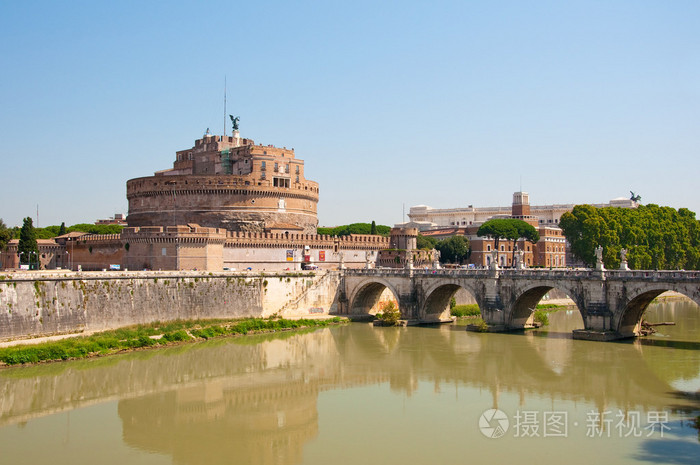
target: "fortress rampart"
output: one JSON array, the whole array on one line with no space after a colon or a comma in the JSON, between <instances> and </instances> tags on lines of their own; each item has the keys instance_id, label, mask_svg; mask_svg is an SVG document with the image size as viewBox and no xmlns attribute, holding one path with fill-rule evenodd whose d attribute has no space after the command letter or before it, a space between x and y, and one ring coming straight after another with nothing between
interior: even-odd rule
<instances>
[{"instance_id":1,"label":"fortress rampart","mask_svg":"<svg viewBox=\"0 0 700 465\"><path fill-rule=\"evenodd\" d=\"M166 226L193 223L212 228L222 228L232 231L260 231L280 223L297 225L309 234L315 231L318 225L317 206L319 195L318 184L312 181L293 183L288 187L277 187L272 185L272 180L263 180L253 183L247 176L215 175L204 176L186 175L155 176L132 179L127 182L127 197L129 204L129 215L127 219L130 226Z\"/></svg>"}]
</instances>

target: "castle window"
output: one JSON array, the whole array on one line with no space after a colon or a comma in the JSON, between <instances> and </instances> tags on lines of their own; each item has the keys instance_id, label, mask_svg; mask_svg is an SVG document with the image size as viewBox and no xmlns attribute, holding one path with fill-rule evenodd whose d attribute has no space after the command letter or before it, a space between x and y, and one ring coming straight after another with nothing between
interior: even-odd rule
<instances>
[{"instance_id":1,"label":"castle window","mask_svg":"<svg viewBox=\"0 0 700 465\"><path fill-rule=\"evenodd\" d=\"M279 167L277 162L275 162L274 165L274 171L277 172L279 171Z\"/></svg>"},{"instance_id":2,"label":"castle window","mask_svg":"<svg viewBox=\"0 0 700 465\"><path fill-rule=\"evenodd\" d=\"M296 165L295 170L295 171L297 175L300 174L300 169L298 165Z\"/></svg>"},{"instance_id":3,"label":"castle window","mask_svg":"<svg viewBox=\"0 0 700 465\"><path fill-rule=\"evenodd\" d=\"M289 173L290 172L289 168L289 164L286 164L285 167L285 173Z\"/></svg>"},{"instance_id":4,"label":"castle window","mask_svg":"<svg viewBox=\"0 0 700 465\"><path fill-rule=\"evenodd\" d=\"M263 161L261 163L261 170L264 171L266 170L266 163L267 162Z\"/></svg>"},{"instance_id":5,"label":"castle window","mask_svg":"<svg viewBox=\"0 0 700 465\"><path fill-rule=\"evenodd\" d=\"M296 178L296 182L299 183L299 177L297 174Z\"/></svg>"}]
</instances>

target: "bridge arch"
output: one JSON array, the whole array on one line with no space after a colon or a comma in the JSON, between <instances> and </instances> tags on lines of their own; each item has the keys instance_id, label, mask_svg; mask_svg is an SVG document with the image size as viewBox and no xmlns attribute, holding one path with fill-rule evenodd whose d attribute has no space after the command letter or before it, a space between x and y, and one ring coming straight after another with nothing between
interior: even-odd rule
<instances>
[{"instance_id":1,"label":"bridge arch","mask_svg":"<svg viewBox=\"0 0 700 465\"><path fill-rule=\"evenodd\" d=\"M442 282L434 284L427 288L424 293L425 298L419 310L419 316L422 321L430 322L431 321L444 321L451 318L450 302L453 296L461 289L467 291L476 301L480 309L483 309L477 290L468 284L458 281L452 282Z\"/></svg>"},{"instance_id":2,"label":"bridge arch","mask_svg":"<svg viewBox=\"0 0 700 465\"><path fill-rule=\"evenodd\" d=\"M696 288L692 289L682 286L675 286L671 289L664 285L640 291L626 302L622 311L619 316L618 321L614 322L616 331L625 337L638 335L639 327L643 316L649 306L655 298L667 291L674 291L682 294L690 299L700 306L700 290Z\"/></svg>"},{"instance_id":3,"label":"bridge arch","mask_svg":"<svg viewBox=\"0 0 700 465\"><path fill-rule=\"evenodd\" d=\"M520 286L514 289L510 310L507 314L506 326L513 328L521 328L533 324L533 318L536 307L547 293L554 289L562 291L574 302L582 318L582 327L585 320L585 305L581 295L577 289L573 289L559 282L552 282L545 281L537 283L531 283Z\"/></svg>"},{"instance_id":4,"label":"bridge arch","mask_svg":"<svg viewBox=\"0 0 700 465\"><path fill-rule=\"evenodd\" d=\"M350 315L373 315L379 312L379 308L383 298L387 298L387 291L393 295L393 299L399 304L399 294L394 286L386 280L378 277L373 277L359 283L349 297L349 306L348 310Z\"/></svg>"}]
</instances>

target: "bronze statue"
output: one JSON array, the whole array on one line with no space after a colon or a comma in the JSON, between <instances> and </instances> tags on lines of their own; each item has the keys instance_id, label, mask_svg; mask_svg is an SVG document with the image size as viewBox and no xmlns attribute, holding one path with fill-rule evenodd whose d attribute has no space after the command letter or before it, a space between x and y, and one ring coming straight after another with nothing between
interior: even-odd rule
<instances>
[{"instance_id":1,"label":"bronze statue","mask_svg":"<svg viewBox=\"0 0 700 465\"><path fill-rule=\"evenodd\" d=\"M236 131L239 129L239 125L240 117L236 116L235 118L233 115L229 115L230 118L233 126L233 130Z\"/></svg>"},{"instance_id":2,"label":"bronze statue","mask_svg":"<svg viewBox=\"0 0 700 465\"><path fill-rule=\"evenodd\" d=\"M632 191L630 191L631 195L631 196L630 200L634 202L638 202L641 200L641 196L639 195L634 195L636 194Z\"/></svg>"}]
</instances>

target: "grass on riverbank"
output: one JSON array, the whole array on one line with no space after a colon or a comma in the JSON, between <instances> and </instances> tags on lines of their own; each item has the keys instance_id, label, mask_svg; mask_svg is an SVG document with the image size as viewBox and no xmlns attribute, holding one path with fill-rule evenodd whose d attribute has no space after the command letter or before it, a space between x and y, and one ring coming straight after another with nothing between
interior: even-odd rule
<instances>
[{"instance_id":1,"label":"grass on riverbank","mask_svg":"<svg viewBox=\"0 0 700 465\"><path fill-rule=\"evenodd\" d=\"M225 336L230 336L290 330L299 328L320 327L341 323L343 319L336 317L331 319L322 320L302 319L297 320L252 318L239 320L202 320L188 321L178 320L164 323L158 322L97 333L88 336L71 338L34 345L28 345L0 348L0 365L11 365L86 358L142 348L163 346L180 342L191 342Z\"/></svg>"},{"instance_id":2,"label":"grass on riverbank","mask_svg":"<svg viewBox=\"0 0 700 465\"><path fill-rule=\"evenodd\" d=\"M451 315L459 318L463 317L476 316L480 316L480 309L478 304L468 304L464 305L455 305L451 310Z\"/></svg>"}]
</instances>

